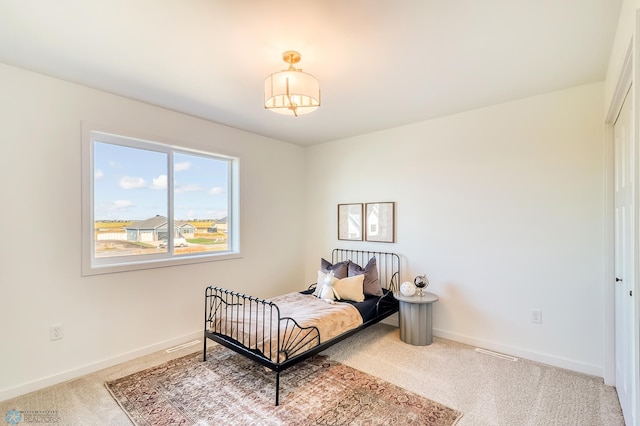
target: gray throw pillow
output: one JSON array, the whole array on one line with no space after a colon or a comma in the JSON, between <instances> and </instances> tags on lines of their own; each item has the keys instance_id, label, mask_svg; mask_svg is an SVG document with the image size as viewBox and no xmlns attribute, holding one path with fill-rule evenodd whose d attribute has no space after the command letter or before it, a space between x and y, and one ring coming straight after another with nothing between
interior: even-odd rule
<instances>
[{"instance_id":1,"label":"gray throw pillow","mask_svg":"<svg viewBox=\"0 0 640 426\"><path fill-rule=\"evenodd\" d=\"M365 295L380 296L384 295L380 284L377 266L377 262L375 256L372 257L364 268L357 264L349 261L348 268L348 276L352 276L364 274L363 291Z\"/></svg>"},{"instance_id":2,"label":"gray throw pillow","mask_svg":"<svg viewBox=\"0 0 640 426\"><path fill-rule=\"evenodd\" d=\"M320 270L326 273L332 271L334 272L334 276L338 279L346 278L348 275L348 267L349 261L344 261L337 263L334 265L329 262L323 258L321 258L321 263Z\"/></svg>"}]
</instances>

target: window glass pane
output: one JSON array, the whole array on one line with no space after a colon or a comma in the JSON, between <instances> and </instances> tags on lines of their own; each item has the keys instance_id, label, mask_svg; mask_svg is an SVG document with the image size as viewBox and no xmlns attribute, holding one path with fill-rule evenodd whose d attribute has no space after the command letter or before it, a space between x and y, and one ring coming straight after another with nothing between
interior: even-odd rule
<instances>
[{"instance_id":1,"label":"window glass pane","mask_svg":"<svg viewBox=\"0 0 640 426\"><path fill-rule=\"evenodd\" d=\"M83 181L89 183L83 186L83 250L82 259L83 275L119 272L234 258L239 256L239 231L237 227L239 210L237 189L238 159L210 153L195 151L155 142L89 129L83 125Z\"/></svg>"},{"instance_id":2,"label":"window glass pane","mask_svg":"<svg viewBox=\"0 0 640 426\"><path fill-rule=\"evenodd\" d=\"M94 154L93 175L94 236L95 258L121 256L134 256L168 252L166 246L161 248L162 232L166 235L168 211L167 180L168 155L165 153L101 142L94 142L93 149Z\"/></svg>"},{"instance_id":3,"label":"window glass pane","mask_svg":"<svg viewBox=\"0 0 640 426\"><path fill-rule=\"evenodd\" d=\"M186 254L228 250L228 235L227 230L229 207L229 197L228 190L229 186L230 166L229 160L206 156L182 153L174 153L174 216L175 220L174 235L175 254Z\"/></svg>"}]
</instances>

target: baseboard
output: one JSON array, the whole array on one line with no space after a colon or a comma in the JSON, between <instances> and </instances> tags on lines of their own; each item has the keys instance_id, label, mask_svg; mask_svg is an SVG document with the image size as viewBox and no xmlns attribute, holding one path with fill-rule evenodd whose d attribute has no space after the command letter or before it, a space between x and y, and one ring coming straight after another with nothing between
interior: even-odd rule
<instances>
[{"instance_id":1,"label":"baseboard","mask_svg":"<svg viewBox=\"0 0 640 426\"><path fill-rule=\"evenodd\" d=\"M386 318L379 322L389 325L391 325L397 327L399 327L399 318L398 313L396 313Z\"/></svg>"},{"instance_id":2,"label":"baseboard","mask_svg":"<svg viewBox=\"0 0 640 426\"><path fill-rule=\"evenodd\" d=\"M593 365L551 355L489 341L475 338L457 333L452 333L441 329L433 328L433 336L473 346L482 348L548 365L599 377L604 377L604 370L602 366ZM380 322L398 327L398 315L395 314Z\"/></svg>"},{"instance_id":3,"label":"baseboard","mask_svg":"<svg viewBox=\"0 0 640 426\"><path fill-rule=\"evenodd\" d=\"M159 351L196 339L202 339L202 330L190 333L177 338L164 341L128 352L118 356L102 360L76 368L29 382L10 388L0 390L0 402L57 384L83 376L97 371Z\"/></svg>"},{"instance_id":4,"label":"baseboard","mask_svg":"<svg viewBox=\"0 0 640 426\"><path fill-rule=\"evenodd\" d=\"M469 336L448 332L444 330L434 328L433 333L434 336L470 345L529 360L552 366L574 371L598 377L603 377L603 367L551 355L489 341L473 338Z\"/></svg>"}]
</instances>

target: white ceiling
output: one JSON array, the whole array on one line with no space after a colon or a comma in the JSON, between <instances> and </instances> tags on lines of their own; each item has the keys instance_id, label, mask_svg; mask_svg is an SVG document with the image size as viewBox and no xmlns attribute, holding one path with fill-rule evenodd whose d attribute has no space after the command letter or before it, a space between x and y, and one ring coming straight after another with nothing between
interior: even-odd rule
<instances>
[{"instance_id":1,"label":"white ceiling","mask_svg":"<svg viewBox=\"0 0 640 426\"><path fill-rule=\"evenodd\" d=\"M310 145L415 122L604 79L622 0L170 0L0 0L0 62L21 67L186 113L273 138L301 145ZM303 56L298 66L320 79L323 103L319 111L298 117L278 115L263 108L263 87L265 76L286 67L281 58L285 50L298 50Z\"/></svg>"}]
</instances>

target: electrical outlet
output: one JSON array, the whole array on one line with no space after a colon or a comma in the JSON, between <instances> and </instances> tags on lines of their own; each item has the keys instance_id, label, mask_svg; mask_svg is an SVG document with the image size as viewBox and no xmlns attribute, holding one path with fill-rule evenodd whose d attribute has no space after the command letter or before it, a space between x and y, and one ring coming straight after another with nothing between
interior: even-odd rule
<instances>
[{"instance_id":1,"label":"electrical outlet","mask_svg":"<svg viewBox=\"0 0 640 426\"><path fill-rule=\"evenodd\" d=\"M541 324L542 322L542 311L538 309L531 309L531 313L530 311L531 317L531 322L534 323Z\"/></svg>"},{"instance_id":2,"label":"electrical outlet","mask_svg":"<svg viewBox=\"0 0 640 426\"><path fill-rule=\"evenodd\" d=\"M63 338L63 324L52 324L50 327L50 341L59 340Z\"/></svg>"}]
</instances>

